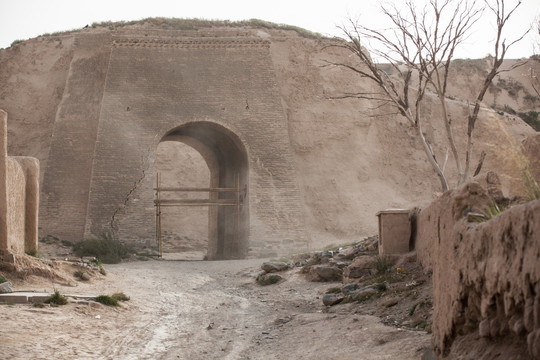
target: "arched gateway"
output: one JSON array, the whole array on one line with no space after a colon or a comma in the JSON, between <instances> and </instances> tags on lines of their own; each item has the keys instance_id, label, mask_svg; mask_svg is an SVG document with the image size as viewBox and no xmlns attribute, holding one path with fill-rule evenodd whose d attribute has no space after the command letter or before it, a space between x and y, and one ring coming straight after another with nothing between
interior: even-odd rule
<instances>
[{"instance_id":1,"label":"arched gateway","mask_svg":"<svg viewBox=\"0 0 540 360\"><path fill-rule=\"evenodd\" d=\"M184 143L199 152L209 169L210 177L207 187L172 186L164 180L161 173L155 171L155 203L157 207L156 232L160 243L162 234L161 219L164 215L161 207L185 207L187 213L192 206L208 206L208 249L206 255L208 259L220 259L241 258L245 257L248 247L249 225L248 188L248 158L245 148L238 137L223 126L210 122L191 122L169 131L160 142L174 141ZM181 194L194 193L200 194L197 199L187 198ZM175 230L181 233L182 229ZM174 180L173 184L179 183Z\"/></svg>"}]
</instances>

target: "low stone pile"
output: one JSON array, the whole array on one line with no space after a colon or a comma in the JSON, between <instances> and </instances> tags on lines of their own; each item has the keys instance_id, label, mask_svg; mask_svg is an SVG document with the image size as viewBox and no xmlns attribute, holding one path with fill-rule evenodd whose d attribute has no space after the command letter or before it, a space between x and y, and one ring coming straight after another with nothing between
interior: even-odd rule
<instances>
[{"instance_id":1,"label":"low stone pile","mask_svg":"<svg viewBox=\"0 0 540 360\"><path fill-rule=\"evenodd\" d=\"M280 261L263 263L261 267L263 271L257 278L257 282L262 285L266 285L276 283L282 280L282 277L276 273L295 267L302 267L302 272L306 274L310 281L319 282L338 282L342 281L346 284L372 275L373 271L374 256L376 255L378 247L378 236L372 236L350 246L337 248L333 250L302 254L294 256L291 262ZM350 287L343 294L350 291ZM354 289L359 291L362 289Z\"/></svg>"},{"instance_id":2,"label":"low stone pile","mask_svg":"<svg viewBox=\"0 0 540 360\"><path fill-rule=\"evenodd\" d=\"M257 276L256 281L261 285L269 285L277 283L283 280L281 276L274 273L287 270L291 267L289 263L285 262L275 261L277 262L266 262L262 264L261 268L263 272Z\"/></svg>"},{"instance_id":3,"label":"low stone pile","mask_svg":"<svg viewBox=\"0 0 540 360\"><path fill-rule=\"evenodd\" d=\"M256 280L262 285L268 285L283 282L289 275L301 273L310 281L328 284L319 299L329 312L338 311L331 308L339 304L349 304L345 311L349 311L354 314L367 314L380 317L382 323L391 326L430 331L431 327L432 303L432 291L430 274L425 272L416 261L416 253L378 256L378 236L366 238L355 244L335 248L331 250L297 255L289 261L266 262L261 267L262 271Z\"/></svg>"}]
</instances>

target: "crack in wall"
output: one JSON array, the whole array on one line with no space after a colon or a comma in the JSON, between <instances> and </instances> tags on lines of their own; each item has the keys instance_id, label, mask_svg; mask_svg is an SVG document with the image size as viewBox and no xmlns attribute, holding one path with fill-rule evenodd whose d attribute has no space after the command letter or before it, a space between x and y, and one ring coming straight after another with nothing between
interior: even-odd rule
<instances>
[{"instance_id":1,"label":"crack in wall","mask_svg":"<svg viewBox=\"0 0 540 360\"><path fill-rule=\"evenodd\" d=\"M115 235L118 230L118 227L116 223L117 219L116 218L119 212L127 207L131 197L133 193L137 190L139 186L143 181L145 179L149 161L150 149L146 153L141 156L141 161L142 175L139 179L135 181L131 189L127 193L123 202L121 206L117 207L113 213L109 224L111 233Z\"/></svg>"}]
</instances>

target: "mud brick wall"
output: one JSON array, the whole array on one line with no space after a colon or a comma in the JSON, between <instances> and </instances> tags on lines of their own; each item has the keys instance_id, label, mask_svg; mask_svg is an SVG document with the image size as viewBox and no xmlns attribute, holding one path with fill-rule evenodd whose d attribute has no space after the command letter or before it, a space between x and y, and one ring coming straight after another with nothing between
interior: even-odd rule
<instances>
[{"instance_id":1,"label":"mud brick wall","mask_svg":"<svg viewBox=\"0 0 540 360\"><path fill-rule=\"evenodd\" d=\"M243 223L247 239L242 256L266 256L304 250L308 247L301 213L299 190L291 153L286 121L269 52L269 42L260 39L209 33L205 38L189 32L154 32L151 37L131 31L124 34L118 32L113 35L78 35L64 95L58 111L43 189L41 236L52 235L71 241L78 241L85 237L111 231L121 239L137 245L145 246L155 243L155 218L153 182L153 163L157 146L165 135L184 125L201 122L215 124L231 133L245 151L248 169L241 170L245 175L242 185L246 185L248 190L246 209L250 214Z\"/></svg>"},{"instance_id":2,"label":"mud brick wall","mask_svg":"<svg viewBox=\"0 0 540 360\"><path fill-rule=\"evenodd\" d=\"M486 222L469 222L466 215L469 211L486 213L487 207L492 206L494 189L488 190L482 185L483 179L478 179L458 189L446 193L439 199L421 211L416 222L417 232L415 243L418 257L425 269L433 271L434 297L433 344L439 355L453 354L485 359L498 357L505 358L540 358L540 200L514 206Z\"/></svg>"},{"instance_id":3,"label":"mud brick wall","mask_svg":"<svg viewBox=\"0 0 540 360\"><path fill-rule=\"evenodd\" d=\"M74 51L62 100L59 106L54 124L49 157L44 176L40 206L41 220L40 236L52 235L65 240L80 240L84 232L89 191L89 186L101 104L110 51L110 36L98 36L76 37Z\"/></svg>"},{"instance_id":4,"label":"mud brick wall","mask_svg":"<svg viewBox=\"0 0 540 360\"><path fill-rule=\"evenodd\" d=\"M7 192L7 215L6 219L7 231L7 241L4 241L5 247L1 250L13 253L24 253L25 221L25 179L23 170L16 160L8 157L7 162L7 180L6 184Z\"/></svg>"},{"instance_id":5,"label":"mud brick wall","mask_svg":"<svg viewBox=\"0 0 540 360\"><path fill-rule=\"evenodd\" d=\"M29 157L7 157L7 113L0 109L0 255L9 253L20 254L30 251L37 251L38 243L38 214L39 192L39 160Z\"/></svg>"}]
</instances>

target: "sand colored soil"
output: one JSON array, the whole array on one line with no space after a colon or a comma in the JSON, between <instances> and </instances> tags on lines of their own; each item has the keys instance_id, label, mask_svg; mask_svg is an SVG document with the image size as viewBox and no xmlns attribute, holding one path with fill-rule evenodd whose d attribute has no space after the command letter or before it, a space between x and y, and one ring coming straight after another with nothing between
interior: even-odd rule
<instances>
[{"instance_id":1,"label":"sand colored soil","mask_svg":"<svg viewBox=\"0 0 540 360\"><path fill-rule=\"evenodd\" d=\"M282 274L286 280L278 284L264 287L257 284L254 279L260 271L261 260L220 261L213 262L191 261L161 261L150 260L107 265L107 277L96 273L86 282L76 281L71 273L75 266L66 262L56 262L56 270L65 280L28 276L23 280L15 278L14 283L17 290L51 291L54 287L62 293L91 295L110 294L120 291L131 297L121 308L112 308L93 302L71 299L67 306L38 308L31 305L1 305L0 315L3 359L42 359L55 358L88 359L377 359L418 359L429 344L431 336L426 332L385 325L380 317L366 314L377 314L379 308L375 302L370 305L349 304L327 307L322 304L321 298L329 287L342 283L312 283L296 268Z\"/></svg>"}]
</instances>

